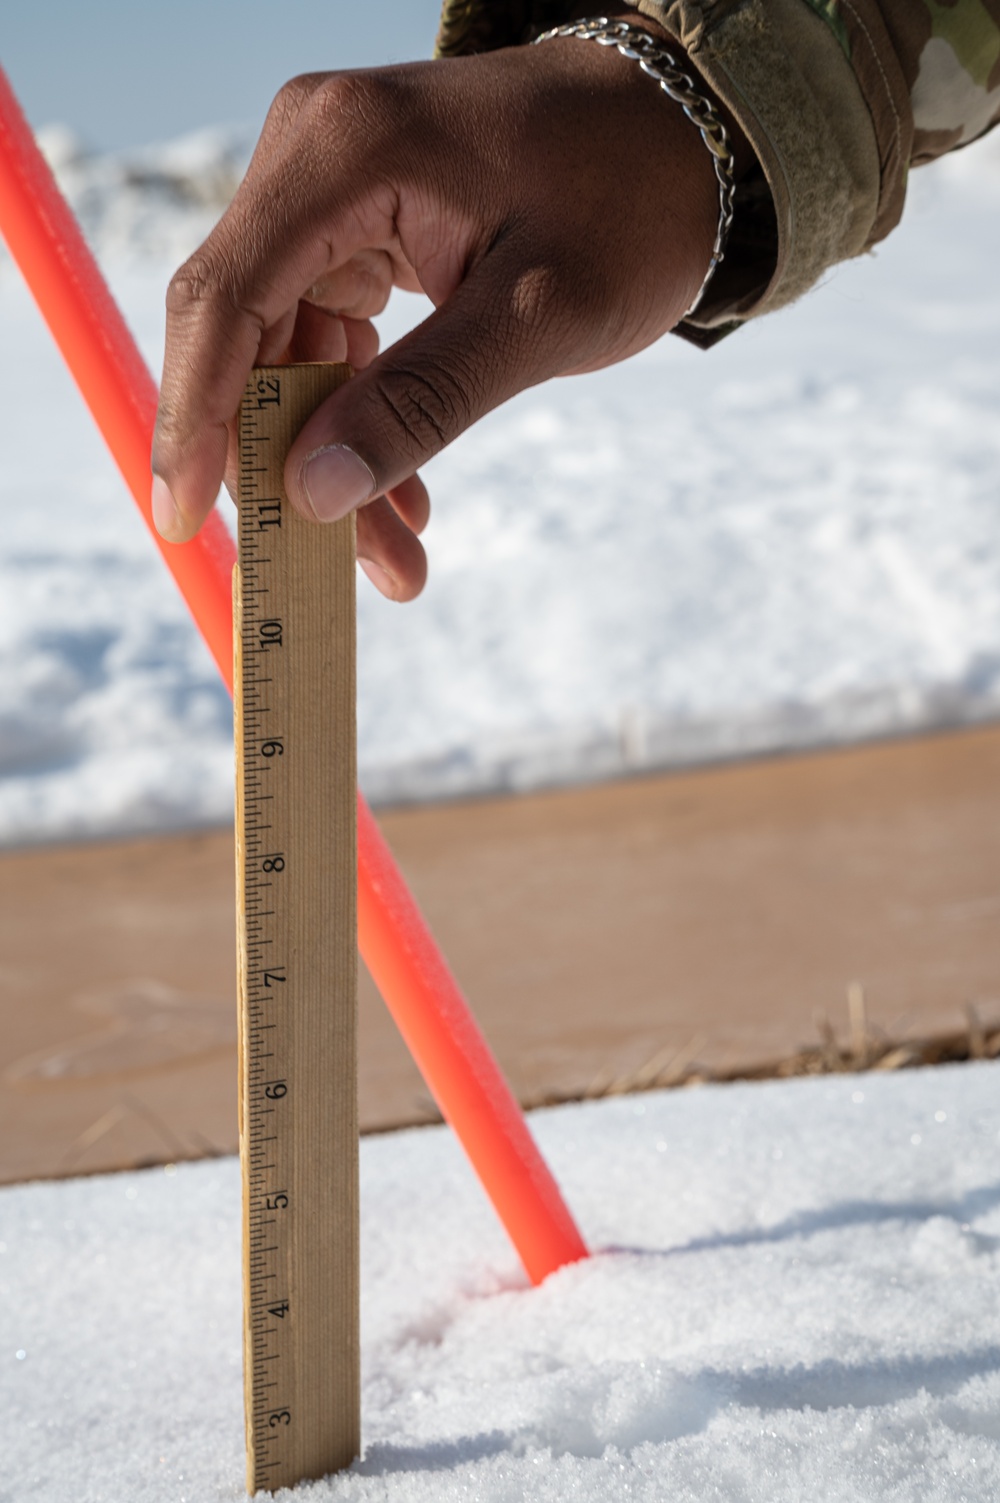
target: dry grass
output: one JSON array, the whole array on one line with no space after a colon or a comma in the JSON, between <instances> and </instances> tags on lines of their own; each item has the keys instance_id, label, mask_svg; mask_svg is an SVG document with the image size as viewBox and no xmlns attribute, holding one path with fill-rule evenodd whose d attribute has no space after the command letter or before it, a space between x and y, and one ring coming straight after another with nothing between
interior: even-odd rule
<instances>
[{"instance_id":1,"label":"dry grass","mask_svg":"<svg viewBox=\"0 0 1000 1503\"><path fill-rule=\"evenodd\" d=\"M869 1071L890 1071L949 1063L1000 1057L1000 1004L993 1002L967 1003L965 1027L954 1032L922 1037L899 1037L870 1024L863 986L855 981L847 990L847 1035L842 1041L826 1014L816 1014L817 1042L789 1055L750 1066L714 1069L699 1062L698 1055L708 1040L698 1034L679 1050L672 1047L655 1052L639 1069L626 1073L601 1072L583 1091L562 1093L547 1092L522 1102L528 1108L714 1082L778 1079Z\"/></svg>"}]
</instances>

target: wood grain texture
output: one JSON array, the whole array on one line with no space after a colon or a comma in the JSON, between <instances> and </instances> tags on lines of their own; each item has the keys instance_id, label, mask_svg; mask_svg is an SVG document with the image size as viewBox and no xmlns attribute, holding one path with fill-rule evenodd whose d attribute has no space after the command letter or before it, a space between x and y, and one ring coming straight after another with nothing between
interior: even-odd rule
<instances>
[{"instance_id":1,"label":"wood grain texture","mask_svg":"<svg viewBox=\"0 0 1000 1503\"><path fill-rule=\"evenodd\" d=\"M360 1450L358 1293L355 612L354 517L332 526L309 525L290 508L281 477L288 447L314 408L351 374L347 366L305 365L256 370L240 407L239 563L233 580L236 623L237 907L240 1010L240 1136L243 1185L245 1395L249 1492L273 1490L347 1466Z\"/></svg>"}]
</instances>

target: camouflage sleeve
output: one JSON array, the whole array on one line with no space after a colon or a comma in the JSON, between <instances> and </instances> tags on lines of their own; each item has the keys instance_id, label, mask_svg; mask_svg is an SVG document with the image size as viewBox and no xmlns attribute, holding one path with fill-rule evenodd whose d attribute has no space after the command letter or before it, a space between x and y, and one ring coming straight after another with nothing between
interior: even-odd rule
<instances>
[{"instance_id":1,"label":"camouflage sleeve","mask_svg":"<svg viewBox=\"0 0 1000 1503\"><path fill-rule=\"evenodd\" d=\"M629 0L636 8L664 25L717 96L731 109L755 150L761 170L740 186L731 247L696 317L677 331L707 346L748 319L790 303L808 289L828 267L871 248L897 224L902 212L908 170L984 133L1000 120L1000 0ZM523 43L566 17L568 0L445 0L438 40L439 55L451 55Z\"/></svg>"},{"instance_id":2,"label":"camouflage sleeve","mask_svg":"<svg viewBox=\"0 0 1000 1503\"><path fill-rule=\"evenodd\" d=\"M887 104L889 93L882 74L897 68L905 103L909 165L921 165L979 137L1000 122L1000 0L877 0L807 0L831 29L860 80L881 145L898 127ZM872 10L876 26L881 21L889 44L879 56L871 41Z\"/></svg>"}]
</instances>

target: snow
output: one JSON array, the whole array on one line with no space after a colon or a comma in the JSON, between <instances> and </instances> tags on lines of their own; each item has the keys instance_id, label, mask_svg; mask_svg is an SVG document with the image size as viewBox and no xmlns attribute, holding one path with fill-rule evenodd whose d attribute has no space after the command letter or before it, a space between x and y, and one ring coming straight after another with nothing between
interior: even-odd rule
<instances>
[{"instance_id":1,"label":"snow","mask_svg":"<svg viewBox=\"0 0 1000 1503\"><path fill-rule=\"evenodd\" d=\"M362 1141L363 1458L349 1473L302 1490L305 1498L390 1503L545 1500L729 1503L991 1503L1000 1493L1000 1097L995 1063L886 1075L849 1076L660 1093L538 1112L531 1121L597 1256L531 1290L449 1132L427 1128ZM0 1499L20 1503L215 1503L243 1496L238 1165L230 1159L0 1190L0 1383L6 1434Z\"/></svg>"},{"instance_id":2,"label":"snow","mask_svg":"<svg viewBox=\"0 0 1000 1503\"><path fill-rule=\"evenodd\" d=\"M623 368L524 394L427 467L435 502L429 590L404 612L361 590L360 754L365 787L383 801L543 783L992 718L1000 711L1000 423L1000 299L995 272L1000 195L1000 138L914 176L907 224L875 257L841 270L798 308L745 331L707 357L669 339ZM763 1503L985 1503L1000 1496L1000 1100L995 1063L909 1073L720 1087L610 1100L534 1114L531 1121L597 1256L531 1290L450 1134L434 1128L362 1142L364 1457L350 1473L303 1490L309 1498L401 1503L537 1500ZM233 792L229 702L13 269L0 251L0 496L0 843L157 829L228 819ZM0 1190L0 1398L5 1421L0 1503L213 1503L243 1496L238 1165L220 1161ZM152 365L160 363L162 293L170 269L207 230L246 160L247 141L221 130L141 153L92 158L63 130L44 139ZM383 320L389 338L421 312L405 298Z\"/></svg>"},{"instance_id":3,"label":"snow","mask_svg":"<svg viewBox=\"0 0 1000 1503\"><path fill-rule=\"evenodd\" d=\"M491 416L427 467L436 510L430 531L431 581L421 601L400 610L361 582L359 744L362 784L378 802L556 783L771 750L813 746L993 718L1000 712L1000 533L995 521L1000 457L1000 297L994 267L1000 212L1000 141L995 137L914 176L906 222L877 254L840 270L797 307L745 330L707 356L669 338L623 367L530 391ZM6 520L0 547L0 844L187 826L231 817L232 756L229 703L12 266L0 256L0 317L6 358L0 366L0 488ZM160 366L163 291L170 270L206 232L237 177L249 145L236 132L214 131L139 153L90 158L65 131L49 130L44 140L152 366ZM411 324L424 305L401 296L383 319L387 338Z\"/></svg>"}]
</instances>

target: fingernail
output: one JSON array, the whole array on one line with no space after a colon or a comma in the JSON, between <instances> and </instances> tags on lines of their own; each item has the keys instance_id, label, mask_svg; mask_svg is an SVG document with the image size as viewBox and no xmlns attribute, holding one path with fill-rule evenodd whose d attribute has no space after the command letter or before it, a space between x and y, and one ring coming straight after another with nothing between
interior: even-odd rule
<instances>
[{"instance_id":1,"label":"fingernail","mask_svg":"<svg viewBox=\"0 0 1000 1503\"><path fill-rule=\"evenodd\" d=\"M378 487L373 473L353 450L343 445L331 445L318 450L307 457L299 474L303 490L316 519L322 522L338 521L375 495Z\"/></svg>"},{"instance_id":2,"label":"fingernail","mask_svg":"<svg viewBox=\"0 0 1000 1503\"><path fill-rule=\"evenodd\" d=\"M360 567L375 587L382 593L390 598L394 598L397 586L396 581L391 574L378 564L366 559L359 558L357 561Z\"/></svg>"},{"instance_id":3,"label":"fingernail","mask_svg":"<svg viewBox=\"0 0 1000 1503\"><path fill-rule=\"evenodd\" d=\"M169 488L163 479L154 475L151 492L151 507L154 524L160 535L167 540L172 540L178 530L180 519L178 508Z\"/></svg>"}]
</instances>

